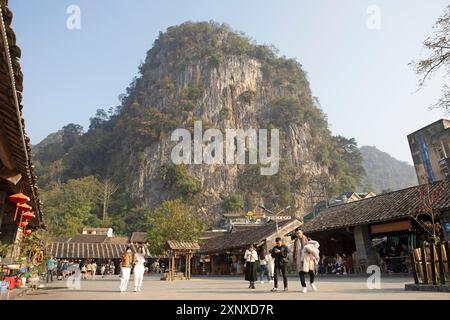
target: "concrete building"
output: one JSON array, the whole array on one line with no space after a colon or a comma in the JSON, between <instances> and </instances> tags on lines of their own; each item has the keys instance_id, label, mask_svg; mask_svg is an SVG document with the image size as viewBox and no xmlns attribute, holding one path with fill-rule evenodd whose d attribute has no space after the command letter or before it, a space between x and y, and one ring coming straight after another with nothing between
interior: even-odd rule
<instances>
[{"instance_id":1,"label":"concrete building","mask_svg":"<svg viewBox=\"0 0 450 320\"><path fill-rule=\"evenodd\" d=\"M287 215L270 215L263 212L251 212L246 213L248 214L237 212L239 213L227 213L223 214L220 223L220 227L225 230L229 231L237 227L254 226L259 226L268 224L275 220L279 222L284 221L291 220L293 216Z\"/></svg>"},{"instance_id":2,"label":"concrete building","mask_svg":"<svg viewBox=\"0 0 450 320\"><path fill-rule=\"evenodd\" d=\"M84 229L83 227L82 234L85 235L105 235L108 237L113 237L113 229L111 228L95 228L85 227Z\"/></svg>"},{"instance_id":3,"label":"concrete building","mask_svg":"<svg viewBox=\"0 0 450 320\"><path fill-rule=\"evenodd\" d=\"M408 135L408 140L417 176L420 184L442 180L449 175L450 169L450 120L445 119L441 119L419 130Z\"/></svg>"}]
</instances>

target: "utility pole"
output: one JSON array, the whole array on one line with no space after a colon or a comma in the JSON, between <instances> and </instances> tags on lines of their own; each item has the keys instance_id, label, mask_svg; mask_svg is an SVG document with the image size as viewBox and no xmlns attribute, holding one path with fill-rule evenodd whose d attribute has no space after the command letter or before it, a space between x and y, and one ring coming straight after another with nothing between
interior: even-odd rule
<instances>
[{"instance_id":1,"label":"utility pole","mask_svg":"<svg viewBox=\"0 0 450 320\"><path fill-rule=\"evenodd\" d=\"M277 235L279 234L278 217L278 215L284 212L289 209L290 209L291 206L289 205L287 206L283 209L276 213L275 213L267 208L264 204L262 204L258 206L258 207L271 214L275 216L276 230Z\"/></svg>"}]
</instances>

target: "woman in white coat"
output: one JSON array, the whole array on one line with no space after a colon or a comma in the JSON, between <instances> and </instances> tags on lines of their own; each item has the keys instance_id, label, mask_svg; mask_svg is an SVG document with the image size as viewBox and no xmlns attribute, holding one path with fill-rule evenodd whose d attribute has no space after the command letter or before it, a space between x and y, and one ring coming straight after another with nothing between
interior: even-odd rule
<instances>
[{"instance_id":1,"label":"woman in white coat","mask_svg":"<svg viewBox=\"0 0 450 320\"><path fill-rule=\"evenodd\" d=\"M320 258L319 253L318 247L320 246L318 242L313 240L309 240L307 244L304 247L302 251L302 256L303 260L302 265L302 269L299 273L301 281L302 288L302 292L305 293L307 292L305 277L305 273L309 273L310 281L310 285L313 291L317 290L314 282L315 270L317 265Z\"/></svg>"},{"instance_id":2,"label":"woman in white coat","mask_svg":"<svg viewBox=\"0 0 450 320\"><path fill-rule=\"evenodd\" d=\"M266 254L265 259L266 257L267 264L267 268L268 274L270 278L270 283L273 283L274 275L274 268L275 268L274 264L275 260L274 259L271 255L271 251L270 249L269 254Z\"/></svg>"},{"instance_id":3,"label":"woman in white coat","mask_svg":"<svg viewBox=\"0 0 450 320\"><path fill-rule=\"evenodd\" d=\"M134 291L136 292L140 292L141 290L142 284L145 268L144 263L145 265L146 260L144 255L144 251L142 246L140 246L135 254L134 259L135 257L134 274L134 281L135 287Z\"/></svg>"}]
</instances>

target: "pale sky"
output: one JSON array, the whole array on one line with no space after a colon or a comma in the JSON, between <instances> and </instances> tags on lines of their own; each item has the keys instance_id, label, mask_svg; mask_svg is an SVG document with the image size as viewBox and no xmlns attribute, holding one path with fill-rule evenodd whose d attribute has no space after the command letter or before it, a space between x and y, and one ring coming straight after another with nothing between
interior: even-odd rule
<instances>
[{"instance_id":1,"label":"pale sky","mask_svg":"<svg viewBox=\"0 0 450 320\"><path fill-rule=\"evenodd\" d=\"M450 79L441 77L428 83L426 88L417 92L417 78L408 62L424 56L422 41L432 33L432 26L449 1L397 0L376 1L354 0L279 0L275 1L249 0L176 0L155 1L133 0L122 1L114 0L10 0L10 6L14 14L13 24L22 53L22 67L24 75L24 111L27 132L34 144L68 123L79 123L87 129L90 118L98 108L108 108L119 104L118 96L125 91L160 31L188 20L226 22L233 28L244 32L258 43L275 45L282 55L297 59L303 66L308 75L314 95L318 97L327 116L333 133L356 138L359 145L374 145L401 160L412 162L406 135L445 116L442 111L427 109L439 97L441 84ZM70 30L66 27L67 9L71 5L77 5L81 10L81 30Z\"/></svg>"}]
</instances>

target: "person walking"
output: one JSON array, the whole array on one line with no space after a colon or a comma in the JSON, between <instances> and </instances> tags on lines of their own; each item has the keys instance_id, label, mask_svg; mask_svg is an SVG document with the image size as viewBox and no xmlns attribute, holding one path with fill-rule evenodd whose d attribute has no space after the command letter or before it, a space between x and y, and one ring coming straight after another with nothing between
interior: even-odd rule
<instances>
[{"instance_id":1,"label":"person walking","mask_svg":"<svg viewBox=\"0 0 450 320\"><path fill-rule=\"evenodd\" d=\"M133 262L133 254L131 250L131 247L128 246L126 250L122 255L121 266L120 287L120 292L125 292L127 289L131 271L131 267Z\"/></svg>"},{"instance_id":2,"label":"person walking","mask_svg":"<svg viewBox=\"0 0 450 320\"><path fill-rule=\"evenodd\" d=\"M251 244L244 254L245 264L245 280L250 282L249 283L249 289L255 289L254 283L257 281L257 270L256 261L258 260L258 256L254 246L255 245Z\"/></svg>"},{"instance_id":3,"label":"person walking","mask_svg":"<svg viewBox=\"0 0 450 320\"><path fill-rule=\"evenodd\" d=\"M305 246L306 246L308 242L308 238L304 234L300 228L297 228L295 232L294 246L293 251L293 260L296 265L297 271L299 275L300 281L301 279L301 273L303 269L303 250Z\"/></svg>"},{"instance_id":4,"label":"person walking","mask_svg":"<svg viewBox=\"0 0 450 320\"><path fill-rule=\"evenodd\" d=\"M102 264L100 268L100 272L103 279L105 276L106 268L105 264Z\"/></svg>"},{"instance_id":5,"label":"person walking","mask_svg":"<svg viewBox=\"0 0 450 320\"><path fill-rule=\"evenodd\" d=\"M139 246L137 251L134 257L135 264L134 265L134 284L135 286L134 291L136 292L140 292L141 290L143 278L145 270L145 266L144 265L146 261L143 248L142 246Z\"/></svg>"},{"instance_id":6,"label":"person walking","mask_svg":"<svg viewBox=\"0 0 450 320\"><path fill-rule=\"evenodd\" d=\"M87 276L86 278L87 270L86 263L83 263L81 269L81 279L86 280Z\"/></svg>"},{"instance_id":7,"label":"person walking","mask_svg":"<svg viewBox=\"0 0 450 320\"><path fill-rule=\"evenodd\" d=\"M46 282L48 283L51 278L51 282L53 282L53 274L57 266L57 262L52 255L46 262L47 270L47 277Z\"/></svg>"},{"instance_id":8,"label":"person walking","mask_svg":"<svg viewBox=\"0 0 450 320\"><path fill-rule=\"evenodd\" d=\"M263 279L265 274L268 282L271 280L268 273L268 268L267 266L268 262L266 256L267 256L265 251L266 250L262 249L259 258L260 276L260 283L262 284L264 283Z\"/></svg>"},{"instance_id":9,"label":"person walking","mask_svg":"<svg viewBox=\"0 0 450 320\"><path fill-rule=\"evenodd\" d=\"M320 258L318 249L320 245L317 241L309 240L307 244L304 247L302 256L303 256L302 270L300 272L300 277L302 288L302 293L307 293L306 283L305 278L305 274L309 272L310 284L313 291L318 291L314 283L315 271Z\"/></svg>"},{"instance_id":10,"label":"person walking","mask_svg":"<svg viewBox=\"0 0 450 320\"><path fill-rule=\"evenodd\" d=\"M89 259L86 265L87 274L87 278L93 277L92 276L92 264L90 260Z\"/></svg>"},{"instance_id":11,"label":"person walking","mask_svg":"<svg viewBox=\"0 0 450 320\"><path fill-rule=\"evenodd\" d=\"M271 250L269 250L269 254L266 254L267 268L269 279L270 277L269 283L273 283L274 281L274 270L275 266L274 265L274 261L275 261L271 254Z\"/></svg>"},{"instance_id":12,"label":"person walking","mask_svg":"<svg viewBox=\"0 0 450 320\"><path fill-rule=\"evenodd\" d=\"M281 238L277 237L275 240L277 245L273 247L271 255L274 259L274 287L271 291L275 292L278 291L278 276L281 271L283 277L284 291L288 291L287 269L288 259L288 248L283 243Z\"/></svg>"},{"instance_id":13,"label":"person walking","mask_svg":"<svg viewBox=\"0 0 450 320\"><path fill-rule=\"evenodd\" d=\"M94 259L91 265L92 273L92 278L94 281L97 271L97 265Z\"/></svg>"}]
</instances>

